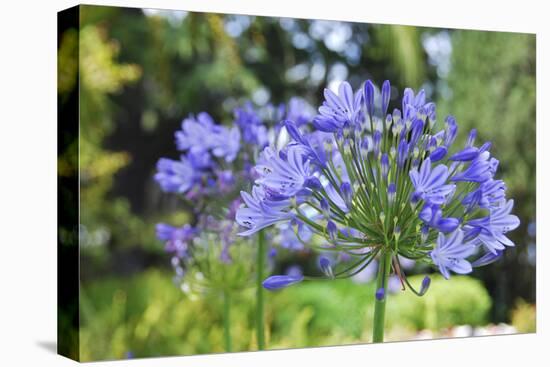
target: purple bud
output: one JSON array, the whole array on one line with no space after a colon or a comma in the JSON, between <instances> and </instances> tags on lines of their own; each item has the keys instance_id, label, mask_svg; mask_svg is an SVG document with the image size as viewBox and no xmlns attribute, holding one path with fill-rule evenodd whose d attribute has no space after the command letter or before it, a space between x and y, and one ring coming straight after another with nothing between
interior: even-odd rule
<instances>
[{"instance_id":1,"label":"purple bud","mask_svg":"<svg viewBox=\"0 0 550 367\"><path fill-rule=\"evenodd\" d=\"M433 163L434 162L441 160L447 153L447 148L444 146L439 146L441 147L437 147L430 155L429 157Z\"/></svg>"},{"instance_id":2,"label":"purple bud","mask_svg":"<svg viewBox=\"0 0 550 367\"><path fill-rule=\"evenodd\" d=\"M376 290L375 296L378 301L383 301L385 296L385 289L382 287Z\"/></svg>"},{"instance_id":3,"label":"purple bud","mask_svg":"<svg viewBox=\"0 0 550 367\"><path fill-rule=\"evenodd\" d=\"M319 265L322 269L331 266L330 258L329 260L326 256L321 256L319 259Z\"/></svg>"},{"instance_id":4,"label":"purple bud","mask_svg":"<svg viewBox=\"0 0 550 367\"><path fill-rule=\"evenodd\" d=\"M383 153L380 160L381 164L381 172L384 179L386 180L388 176L389 168L389 158L387 153Z\"/></svg>"},{"instance_id":5,"label":"purple bud","mask_svg":"<svg viewBox=\"0 0 550 367\"><path fill-rule=\"evenodd\" d=\"M387 111L388 108L391 95L391 89L390 82L387 80L383 82L381 94L382 96L382 114L385 115Z\"/></svg>"},{"instance_id":6,"label":"purple bud","mask_svg":"<svg viewBox=\"0 0 550 367\"><path fill-rule=\"evenodd\" d=\"M369 143L369 139L368 138L364 138L361 142L360 144L361 150L361 155L364 157L366 157L371 148L372 148Z\"/></svg>"},{"instance_id":7,"label":"purple bud","mask_svg":"<svg viewBox=\"0 0 550 367\"><path fill-rule=\"evenodd\" d=\"M479 152L482 153L489 150L491 148L492 144L491 142L486 142L479 148Z\"/></svg>"},{"instance_id":8,"label":"purple bud","mask_svg":"<svg viewBox=\"0 0 550 367\"><path fill-rule=\"evenodd\" d=\"M445 134L444 143L447 148L453 143L456 137L458 128L455 120L454 117L449 115L446 119L445 122Z\"/></svg>"},{"instance_id":9,"label":"purple bud","mask_svg":"<svg viewBox=\"0 0 550 367\"><path fill-rule=\"evenodd\" d=\"M267 278L262 284L265 289L270 290L277 290L294 284L303 281L303 275L290 276L292 275L275 275Z\"/></svg>"},{"instance_id":10,"label":"purple bud","mask_svg":"<svg viewBox=\"0 0 550 367\"><path fill-rule=\"evenodd\" d=\"M397 163L397 164L399 168L403 168L408 155L408 144L406 140L402 138L398 146Z\"/></svg>"},{"instance_id":11,"label":"purple bud","mask_svg":"<svg viewBox=\"0 0 550 367\"><path fill-rule=\"evenodd\" d=\"M171 240L174 232L176 231L176 228L170 225L162 223L158 223L156 226L156 235L157 239L165 241Z\"/></svg>"},{"instance_id":12,"label":"purple bud","mask_svg":"<svg viewBox=\"0 0 550 367\"><path fill-rule=\"evenodd\" d=\"M373 83L369 80L367 80L364 85L364 100L367 112L371 117L374 113L374 87Z\"/></svg>"},{"instance_id":13,"label":"purple bud","mask_svg":"<svg viewBox=\"0 0 550 367\"><path fill-rule=\"evenodd\" d=\"M395 226L395 227L393 231L394 236L397 238L399 238L401 234L401 227L399 226Z\"/></svg>"},{"instance_id":14,"label":"purple bud","mask_svg":"<svg viewBox=\"0 0 550 367\"><path fill-rule=\"evenodd\" d=\"M390 203L391 203L395 202L396 192L396 186L393 182L389 184L388 189L388 199Z\"/></svg>"},{"instance_id":15,"label":"purple bud","mask_svg":"<svg viewBox=\"0 0 550 367\"><path fill-rule=\"evenodd\" d=\"M458 227L460 223L459 219L450 217L446 218L442 218L438 220L435 224L435 228L442 232L448 233L452 232Z\"/></svg>"},{"instance_id":16,"label":"purple bud","mask_svg":"<svg viewBox=\"0 0 550 367\"><path fill-rule=\"evenodd\" d=\"M286 129L288 133L291 137L294 140L304 145L305 145L305 140L294 122L289 120L286 120L282 121L282 124Z\"/></svg>"},{"instance_id":17,"label":"purple bud","mask_svg":"<svg viewBox=\"0 0 550 367\"><path fill-rule=\"evenodd\" d=\"M421 238L422 244L426 243L427 239L428 239L429 231L429 227L427 225L423 225L421 229Z\"/></svg>"},{"instance_id":18,"label":"purple bud","mask_svg":"<svg viewBox=\"0 0 550 367\"><path fill-rule=\"evenodd\" d=\"M472 147L474 143L475 139L477 135L477 131L476 129L472 129L469 134L468 139L466 145L466 147Z\"/></svg>"},{"instance_id":19,"label":"purple bud","mask_svg":"<svg viewBox=\"0 0 550 367\"><path fill-rule=\"evenodd\" d=\"M424 222L426 223L430 223L436 212L438 211L439 207L436 205L425 204L419 214L419 218Z\"/></svg>"},{"instance_id":20,"label":"purple bud","mask_svg":"<svg viewBox=\"0 0 550 367\"><path fill-rule=\"evenodd\" d=\"M393 119L396 121L401 120L402 116L401 118L401 111L397 108L393 110Z\"/></svg>"},{"instance_id":21,"label":"purple bud","mask_svg":"<svg viewBox=\"0 0 550 367\"><path fill-rule=\"evenodd\" d=\"M416 144L422 133L424 128L424 123L425 122L420 119L415 119L412 124L411 130L410 147L411 152L412 150L416 145Z\"/></svg>"},{"instance_id":22,"label":"purple bud","mask_svg":"<svg viewBox=\"0 0 550 367\"><path fill-rule=\"evenodd\" d=\"M271 247L268 252L268 258L274 258L277 254L277 249L275 247Z\"/></svg>"},{"instance_id":23,"label":"purple bud","mask_svg":"<svg viewBox=\"0 0 550 367\"><path fill-rule=\"evenodd\" d=\"M336 224L332 221L329 220L327 224L327 231L329 235L331 242L336 242L338 231Z\"/></svg>"},{"instance_id":24,"label":"purple bud","mask_svg":"<svg viewBox=\"0 0 550 367\"><path fill-rule=\"evenodd\" d=\"M426 113L430 123L430 127L431 125L432 127L436 120L436 107L435 103L432 102L425 105L425 107Z\"/></svg>"},{"instance_id":25,"label":"purple bud","mask_svg":"<svg viewBox=\"0 0 550 367\"><path fill-rule=\"evenodd\" d=\"M430 151L436 148L437 146L437 140L435 136L432 136L428 138L425 144L425 149Z\"/></svg>"},{"instance_id":26,"label":"purple bud","mask_svg":"<svg viewBox=\"0 0 550 367\"><path fill-rule=\"evenodd\" d=\"M322 187L321 183L317 177L316 177L313 176L306 179L304 185L306 187L314 190L318 190L322 188Z\"/></svg>"},{"instance_id":27,"label":"purple bud","mask_svg":"<svg viewBox=\"0 0 550 367\"><path fill-rule=\"evenodd\" d=\"M326 198L321 198L320 202L320 206L324 216L327 218L329 218L330 214L330 209L328 201L327 202Z\"/></svg>"},{"instance_id":28,"label":"purple bud","mask_svg":"<svg viewBox=\"0 0 550 367\"><path fill-rule=\"evenodd\" d=\"M388 130L392 122L392 116L393 115L389 114L386 116L385 125L386 123L386 128L388 128Z\"/></svg>"},{"instance_id":29,"label":"purple bud","mask_svg":"<svg viewBox=\"0 0 550 367\"><path fill-rule=\"evenodd\" d=\"M382 135L383 134L379 131L375 131L373 135L373 150L376 157L379 155L380 151L380 146Z\"/></svg>"},{"instance_id":30,"label":"purple bud","mask_svg":"<svg viewBox=\"0 0 550 367\"><path fill-rule=\"evenodd\" d=\"M336 133L336 140L339 145L343 144L344 140L344 136L342 130L338 130Z\"/></svg>"},{"instance_id":31,"label":"purple bud","mask_svg":"<svg viewBox=\"0 0 550 367\"><path fill-rule=\"evenodd\" d=\"M352 193L352 189L350 183L346 182L345 182L341 184L340 189L342 196L343 199L348 209L351 209L352 199L353 194Z\"/></svg>"},{"instance_id":32,"label":"purple bud","mask_svg":"<svg viewBox=\"0 0 550 367\"><path fill-rule=\"evenodd\" d=\"M474 159L479 155L479 149L471 146L467 147L460 151L452 155L449 159L452 161L459 161L463 162L466 161L470 161Z\"/></svg>"},{"instance_id":33,"label":"purple bud","mask_svg":"<svg viewBox=\"0 0 550 367\"><path fill-rule=\"evenodd\" d=\"M419 294L421 296L425 294L429 288L431 281L430 277L426 276L423 279L421 287Z\"/></svg>"},{"instance_id":34,"label":"purple bud","mask_svg":"<svg viewBox=\"0 0 550 367\"><path fill-rule=\"evenodd\" d=\"M323 273L327 276L332 278L333 277L333 273L330 259L324 256L321 256L319 259L319 266Z\"/></svg>"}]
</instances>

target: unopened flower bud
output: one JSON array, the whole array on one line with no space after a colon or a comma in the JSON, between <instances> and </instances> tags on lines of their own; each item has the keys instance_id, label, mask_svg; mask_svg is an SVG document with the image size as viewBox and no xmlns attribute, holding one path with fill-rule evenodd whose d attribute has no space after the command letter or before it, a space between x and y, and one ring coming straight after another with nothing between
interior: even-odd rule
<instances>
[{"instance_id":1,"label":"unopened flower bud","mask_svg":"<svg viewBox=\"0 0 550 367\"><path fill-rule=\"evenodd\" d=\"M337 239L338 231L336 224L332 221L329 220L327 224L327 231L331 242L335 243Z\"/></svg>"},{"instance_id":2,"label":"unopened flower bud","mask_svg":"<svg viewBox=\"0 0 550 367\"><path fill-rule=\"evenodd\" d=\"M351 208L353 195L352 190L350 183L346 182L344 182L340 187L340 192L341 190L342 197L345 203L349 210Z\"/></svg>"},{"instance_id":3,"label":"unopened flower bud","mask_svg":"<svg viewBox=\"0 0 550 367\"><path fill-rule=\"evenodd\" d=\"M385 289L382 287L376 290L375 296L378 301L380 301L384 300L385 294Z\"/></svg>"}]
</instances>

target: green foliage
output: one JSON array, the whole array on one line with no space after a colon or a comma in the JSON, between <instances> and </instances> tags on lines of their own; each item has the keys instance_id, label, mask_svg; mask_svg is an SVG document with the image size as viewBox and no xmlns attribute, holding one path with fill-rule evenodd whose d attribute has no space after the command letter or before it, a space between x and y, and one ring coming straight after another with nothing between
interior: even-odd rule
<instances>
[{"instance_id":1,"label":"green foliage","mask_svg":"<svg viewBox=\"0 0 550 367\"><path fill-rule=\"evenodd\" d=\"M518 332L525 333L529 333L536 332L536 306L531 304L526 303L524 300L519 300L516 304L515 308L511 311L511 321L512 325L516 328Z\"/></svg>"},{"instance_id":2,"label":"green foliage","mask_svg":"<svg viewBox=\"0 0 550 367\"><path fill-rule=\"evenodd\" d=\"M521 219L521 227L508 234L517 246L507 251L502 261L477 271L487 284L493 284L491 291L495 307L492 319L496 322L508 320L510 310L518 297L535 300L535 268L533 259L535 236L528 232L528 225L536 220L536 72L535 35L497 32L460 31L452 33L453 48L450 73L443 83L447 83L450 93L449 98L438 101L439 121L449 114L455 115L460 127L460 139L464 139L472 127L478 130L477 142L492 141L491 151L500 161L498 177L504 180L508 188L507 196L514 199L514 213ZM528 254L528 246L534 245L531 249Z\"/></svg>"},{"instance_id":3,"label":"green foliage","mask_svg":"<svg viewBox=\"0 0 550 367\"><path fill-rule=\"evenodd\" d=\"M536 157L535 140L536 127L535 104L536 100L535 67L535 35L472 31L452 33L453 42L452 71L446 79L452 96L439 102L440 120L449 112L455 116L460 126L463 139L473 127L478 129L478 141L493 141L493 152L500 160L500 169L509 188L510 196L516 198L516 207L524 218L535 219L535 167Z\"/></svg>"},{"instance_id":4,"label":"green foliage","mask_svg":"<svg viewBox=\"0 0 550 367\"><path fill-rule=\"evenodd\" d=\"M486 324L488 315L491 305L491 299L480 281L469 277L461 276L453 276L449 281L440 276L433 276L430 288L426 295L422 297L418 297L411 292L402 292L397 295L394 300L390 300L387 311L389 327L396 326L403 326L410 322L409 326L415 329L425 329L438 330L457 325L466 324L475 326ZM412 284L419 290L423 276L409 277Z\"/></svg>"},{"instance_id":5,"label":"green foliage","mask_svg":"<svg viewBox=\"0 0 550 367\"><path fill-rule=\"evenodd\" d=\"M198 295L179 291L170 280L170 274L154 271L149 271L131 278L106 280L83 286L81 294L81 355L83 361L98 359L123 358L130 350L136 357L223 352L222 301L221 294L213 292ZM277 292L267 294L267 340L270 349L370 342L372 323L374 284L357 284L348 280L307 282ZM485 325L490 304L490 298L481 283L468 277L457 276L448 281L438 277L433 279L430 291L422 299L406 292L389 295L387 328L392 336L392 330L405 330L405 336L411 338L417 330L426 328L437 330L458 324ZM233 293L232 330L234 351L256 350L254 327L254 289ZM420 285L421 277L411 277L412 284Z\"/></svg>"}]
</instances>

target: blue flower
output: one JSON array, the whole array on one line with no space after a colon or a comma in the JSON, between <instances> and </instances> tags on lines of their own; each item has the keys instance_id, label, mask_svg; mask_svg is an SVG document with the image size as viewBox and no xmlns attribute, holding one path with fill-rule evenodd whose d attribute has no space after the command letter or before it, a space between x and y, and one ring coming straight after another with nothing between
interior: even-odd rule
<instances>
[{"instance_id":1,"label":"blue flower","mask_svg":"<svg viewBox=\"0 0 550 367\"><path fill-rule=\"evenodd\" d=\"M189 161L182 156L181 160L178 161L165 158L161 158L157 163L157 172L154 177L161 187L162 190L166 192L179 193L184 193L188 191L195 182L196 178L195 172Z\"/></svg>"},{"instance_id":2,"label":"blue flower","mask_svg":"<svg viewBox=\"0 0 550 367\"><path fill-rule=\"evenodd\" d=\"M308 102L301 98L294 97L289 100L286 109L285 119L292 121L299 127L308 123L311 121L315 114L315 110Z\"/></svg>"},{"instance_id":3,"label":"blue flower","mask_svg":"<svg viewBox=\"0 0 550 367\"><path fill-rule=\"evenodd\" d=\"M466 227L469 232L479 233L472 243L483 244L489 252L495 254L500 250L504 250L506 246L512 246L516 245L510 239L505 236L506 233L518 227L520 223L519 218L511 213L514 204L513 200L508 200L504 205L491 207L488 216L483 218L470 220L466 223Z\"/></svg>"},{"instance_id":4,"label":"blue flower","mask_svg":"<svg viewBox=\"0 0 550 367\"><path fill-rule=\"evenodd\" d=\"M475 206L477 205L483 208L489 208L492 206L502 203L505 199L506 187L505 183L501 180L495 180L491 179L482 183L476 190L471 192L466 195L462 202L465 206Z\"/></svg>"},{"instance_id":5,"label":"blue flower","mask_svg":"<svg viewBox=\"0 0 550 367\"><path fill-rule=\"evenodd\" d=\"M202 150L208 150L211 146L210 140L212 137L212 133L217 132L217 128L211 116L208 113L202 112L195 118L191 116L183 120L181 127L181 130L175 133L176 143L177 148L182 151L187 151L194 147L203 147Z\"/></svg>"},{"instance_id":6,"label":"blue flower","mask_svg":"<svg viewBox=\"0 0 550 367\"><path fill-rule=\"evenodd\" d=\"M268 144L268 136L267 129L259 115L254 109L251 103L247 103L242 107L236 108L234 111L235 122L242 132L244 143L253 144L262 149Z\"/></svg>"},{"instance_id":7,"label":"blue flower","mask_svg":"<svg viewBox=\"0 0 550 367\"><path fill-rule=\"evenodd\" d=\"M156 238L166 243L165 250L170 253L174 254L180 258L186 257L188 252L189 242L193 239L196 234L196 230L188 224L178 228L164 223L160 223L156 225Z\"/></svg>"},{"instance_id":8,"label":"blue flower","mask_svg":"<svg viewBox=\"0 0 550 367\"><path fill-rule=\"evenodd\" d=\"M278 156L268 147L266 154L272 158L267 163L267 165L262 166L262 171L266 174L255 182L284 196L291 197L304 189L312 176L310 170L309 161L304 161L304 151L302 147L298 146L290 146L286 152L287 155L286 160Z\"/></svg>"},{"instance_id":9,"label":"blue flower","mask_svg":"<svg viewBox=\"0 0 550 367\"><path fill-rule=\"evenodd\" d=\"M306 154L312 161L320 166L324 166L327 160L325 148L325 142L332 139L332 135L322 132L316 132L305 135L299 130L297 125L294 121L288 120L284 120L282 123L293 140L300 143L304 149Z\"/></svg>"},{"instance_id":10,"label":"blue flower","mask_svg":"<svg viewBox=\"0 0 550 367\"><path fill-rule=\"evenodd\" d=\"M405 88L404 95L402 101L402 105L403 119L411 121L415 118L418 117L419 113L427 114L431 121L435 121L435 109L433 103L426 103L425 92L424 90L420 90L418 94L415 95L414 91L410 88Z\"/></svg>"},{"instance_id":11,"label":"blue flower","mask_svg":"<svg viewBox=\"0 0 550 367\"><path fill-rule=\"evenodd\" d=\"M185 119L182 123L182 129L175 133L177 148L181 151L185 152L189 155L194 157L195 162L203 167L207 167L211 165L209 153L212 153L215 157L222 158L227 162L232 162L236 157L240 149L240 143L241 137L239 129L236 125L230 129L224 126L216 125L210 115L204 112L198 114L196 118L190 117Z\"/></svg>"},{"instance_id":12,"label":"blue flower","mask_svg":"<svg viewBox=\"0 0 550 367\"><path fill-rule=\"evenodd\" d=\"M464 235L463 230L457 229L446 237L443 233L439 233L436 246L430 253L430 255L435 265L438 266L441 273L446 279L450 279L450 270L458 274L466 274L472 272L472 265L465 259L475 252L475 246L463 243Z\"/></svg>"},{"instance_id":13,"label":"blue flower","mask_svg":"<svg viewBox=\"0 0 550 367\"><path fill-rule=\"evenodd\" d=\"M415 189L412 198L413 201L423 200L432 204L443 204L446 200L447 195L453 192L455 188L455 185L445 183L448 177L448 168L443 165L438 165L432 171L430 158L426 158L422 164L419 171L415 169L411 170L409 173L410 178Z\"/></svg>"},{"instance_id":14,"label":"blue flower","mask_svg":"<svg viewBox=\"0 0 550 367\"><path fill-rule=\"evenodd\" d=\"M273 201L266 198L265 190L260 186L255 186L251 195L242 190L241 195L247 207L242 207L237 210L236 217L236 222L249 230L239 233L240 236L248 236L262 229L278 222L292 219L294 216L291 212L285 211L290 205L290 200Z\"/></svg>"},{"instance_id":15,"label":"blue flower","mask_svg":"<svg viewBox=\"0 0 550 367\"><path fill-rule=\"evenodd\" d=\"M350 85L346 82L342 82L339 87L338 95L328 89L324 89L324 94L325 100L319 110L319 114L314 118L313 123L316 128L322 131L329 132L334 132L343 128L345 122L347 122L353 125L357 122L358 117L361 112L361 101L362 97L359 91L354 94Z\"/></svg>"},{"instance_id":16,"label":"blue flower","mask_svg":"<svg viewBox=\"0 0 550 367\"><path fill-rule=\"evenodd\" d=\"M226 162L230 162L234 161L238 154L240 149L240 140L241 138L239 129L235 127L228 129L224 127L220 132L212 137L212 151L213 155L217 157L224 158Z\"/></svg>"},{"instance_id":17,"label":"blue flower","mask_svg":"<svg viewBox=\"0 0 550 367\"><path fill-rule=\"evenodd\" d=\"M495 160L490 159L490 154L486 151L477 156L468 166L464 171L458 173L451 177L451 181L466 181L482 183L492 178L496 170ZM498 161L496 163L498 166Z\"/></svg>"}]
</instances>

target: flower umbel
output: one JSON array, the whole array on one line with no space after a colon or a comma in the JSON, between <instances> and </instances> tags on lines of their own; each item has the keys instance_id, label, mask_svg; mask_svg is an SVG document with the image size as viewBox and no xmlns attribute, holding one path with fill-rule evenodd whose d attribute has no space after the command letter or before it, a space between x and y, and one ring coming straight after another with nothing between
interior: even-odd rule
<instances>
[{"instance_id":1,"label":"flower umbel","mask_svg":"<svg viewBox=\"0 0 550 367\"><path fill-rule=\"evenodd\" d=\"M325 100L311 124L295 123L287 119L284 124L292 140L283 148L266 147L263 154L267 159L256 167L260 175L250 195L242 193L246 205L237 211L237 222L247 229L240 235L249 235L271 224L298 221L314 235L325 239L325 246L310 245L320 251L344 254L348 261L330 262L330 273L325 261L321 267L325 276L340 278L354 276L376 259L384 258L388 275L391 271L416 294L423 295L429 288L430 278L426 277L419 291L413 289L407 281L399 258L432 264L447 279L453 273L464 274L472 271L472 265L483 266L499 258L506 246L514 246L505 234L519 226L519 219L512 214L513 200L506 201L506 185L495 177L499 161L490 155L490 141L475 147L476 130L472 131L465 145L454 147L459 125L451 115L447 117L442 128L437 130L436 104L426 101L424 90L416 93L410 88L405 89L401 103L402 107L387 114L391 98L391 88L388 81L384 82L378 94L372 81L367 81L354 92L349 83L343 82L336 93L326 89L324 93ZM276 289L295 283L293 278L275 276L266 281L265 288ZM385 298L385 285L377 290L377 299L382 302Z\"/></svg>"}]
</instances>

